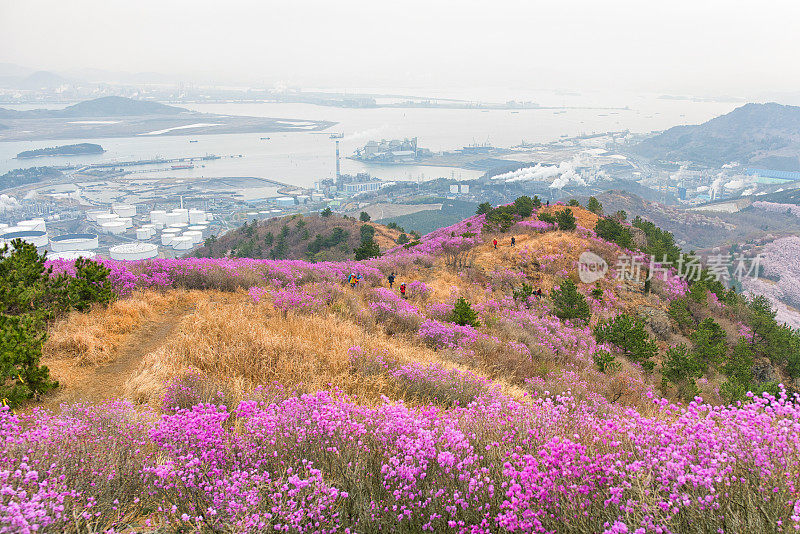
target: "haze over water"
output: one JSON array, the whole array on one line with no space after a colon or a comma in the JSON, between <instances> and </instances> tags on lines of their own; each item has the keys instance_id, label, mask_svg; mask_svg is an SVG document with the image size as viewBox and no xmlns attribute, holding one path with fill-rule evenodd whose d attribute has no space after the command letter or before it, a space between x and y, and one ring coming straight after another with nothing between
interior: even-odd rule
<instances>
[{"instance_id":1,"label":"haze over water","mask_svg":"<svg viewBox=\"0 0 800 534\"><path fill-rule=\"evenodd\" d=\"M609 131L629 130L636 133L665 129L675 125L699 123L728 112L740 104L661 99L654 95L527 93L504 94L465 90L461 93L434 94L406 88L396 93L502 102L507 100L534 101L543 106L564 106L573 108L610 107L630 109L569 109L562 113L551 109L503 110L378 108L360 109L327 107L304 104L257 104L235 103L209 104L177 104L183 107L206 113L336 121L338 125L319 133L299 132L284 133L163 136L97 139L51 140L0 143L0 173L19 167L90 163L162 157L169 158L214 154L225 156L242 154L242 158L225 158L196 164L194 169L176 171L169 169L133 174L140 178L165 176L196 177L256 176L308 187L317 181L335 174L334 143L328 136L332 131L346 134L341 141L342 173L368 172L382 179L414 180L444 177L465 179L480 176L483 172L449 168L414 166L370 166L344 158L371 139L418 137L420 146L436 151L456 149L472 143L490 141L494 146L508 147L522 142L546 142L569 136ZM97 142L107 150L103 155L16 160L13 156L24 150L79 142Z\"/></svg>"}]
</instances>

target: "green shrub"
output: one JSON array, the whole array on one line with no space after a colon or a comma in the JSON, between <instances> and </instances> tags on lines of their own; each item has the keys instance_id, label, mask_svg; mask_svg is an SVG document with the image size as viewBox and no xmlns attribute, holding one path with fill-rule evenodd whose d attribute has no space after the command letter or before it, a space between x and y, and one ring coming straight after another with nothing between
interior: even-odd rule
<instances>
[{"instance_id":1,"label":"green shrub","mask_svg":"<svg viewBox=\"0 0 800 534\"><path fill-rule=\"evenodd\" d=\"M620 364L616 361L614 356L610 352L603 350L595 351L592 356L594 362L597 368L600 372L607 373L613 372L619 368Z\"/></svg>"},{"instance_id":2,"label":"green shrub","mask_svg":"<svg viewBox=\"0 0 800 534\"><path fill-rule=\"evenodd\" d=\"M321 211L320 215L325 218L330 217L332 214L333 213L330 207L326 207Z\"/></svg>"},{"instance_id":3,"label":"green shrub","mask_svg":"<svg viewBox=\"0 0 800 534\"><path fill-rule=\"evenodd\" d=\"M555 224L558 222L557 221L556 217L551 214L547 213L542 213L538 215L538 219L544 222L551 224Z\"/></svg>"},{"instance_id":4,"label":"green shrub","mask_svg":"<svg viewBox=\"0 0 800 534\"><path fill-rule=\"evenodd\" d=\"M469 326L477 328L480 324L477 314L466 299L461 296L455 303L453 310L450 313L447 318L448 321L462 326Z\"/></svg>"},{"instance_id":5,"label":"green shrub","mask_svg":"<svg viewBox=\"0 0 800 534\"><path fill-rule=\"evenodd\" d=\"M675 383L687 378L699 378L703 375L705 368L704 363L698 359L696 355L688 349L686 345L683 344L671 347L667 350L662 370L662 374L669 380Z\"/></svg>"},{"instance_id":6,"label":"green shrub","mask_svg":"<svg viewBox=\"0 0 800 534\"><path fill-rule=\"evenodd\" d=\"M699 324L697 328L690 336L697 359L704 365L704 370L708 365L721 363L727 351L725 331L712 318L706 318Z\"/></svg>"},{"instance_id":7,"label":"green shrub","mask_svg":"<svg viewBox=\"0 0 800 534\"><path fill-rule=\"evenodd\" d=\"M410 239L407 234L403 233L401 233L398 237L396 241L397 244L402 245L406 244L410 242Z\"/></svg>"},{"instance_id":8,"label":"green shrub","mask_svg":"<svg viewBox=\"0 0 800 534\"><path fill-rule=\"evenodd\" d=\"M590 307L584 296L578 292L575 283L568 279L561 283L560 288L551 292L551 297L553 304L554 314L562 320L571 320L575 319L582 320L588 320L591 312Z\"/></svg>"},{"instance_id":9,"label":"green shrub","mask_svg":"<svg viewBox=\"0 0 800 534\"><path fill-rule=\"evenodd\" d=\"M378 244L371 238L362 240L361 244L356 248L354 250L356 260L362 260L366 259L373 258L380 256L380 250Z\"/></svg>"},{"instance_id":10,"label":"green shrub","mask_svg":"<svg viewBox=\"0 0 800 534\"><path fill-rule=\"evenodd\" d=\"M111 270L98 263L81 257L76 260L74 265L76 273L74 279L67 285L68 307L81 311L87 311L93 303L108 304L114 300L114 292L108 277Z\"/></svg>"},{"instance_id":11,"label":"green shrub","mask_svg":"<svg viewBox=\"0 0 800 534\"><path fill-rule=\"evenodd\" d=\"M52 269L45 269L45 255L39 255L35 246L20 240L13 240L10 247L5 244L0 251L0 398L5 399L13 407L25 400L39 395L57 386L56 382L50 379L48 368L39 365L42 345L45 341L48 324L59 315L72 309L85 310L95 303L107 303L113 301L114 295L107 277L110 271L101 265L90 260L80 259L75 263L76 274L74 278L67 275L52 276Z\"/></svg>"},{"instance_id":12,"label":"green shrub","mask_svg":"<svg viewBox=\"0 0 800 534\"><path fill-rule=\"evenodd\" d=\"M359 220L362 222L366 222L370 221L371 217L370 216L367 212L363 211L362 211L359 216Z\"/></svg>"},{"instance_id":13,"label":"green shrub","mask_svg":"<svg viewBox=\"0 0 800 534\"><path fill-rule=\"evenodd\" d=\"M694 319L689 309L688 304L685 298L680 298L672 301L670 304L668 312L669 316L675 321L682 332L687 333L690 329L694 327Z\"/></svg>"},{"instance_id":14,"label":"green shrub","mask_svg":"<svg viewBox=\"0 0 800 534\"><path fill-rule=\"evenodd\" d=\"M646 370L651 372L654 367L652 359L657 353L657 343L649 337L644 327L644 320L630 315L619 315L612 319L598 323L594 330L594 335L598 343L611 343L620 348L625 356L631 360L640 364Z\"/></svg>"},{"instance_id":15,"label":"green shrub","mask_svg":"<svg viewBox=\"0 0 800 534\"><path fill-rule=\"evenodd\" d=\"M594 229L597 235L607 241L615 243L621 247L630 249L633 244L633 236L631 230L623 225L615 219L610 217L599 218Z\"/></svg>"},{"instance_id":16,"label":"green shrub","mask_svg":"<svg viewBox=\"0 0 800 534\"><path fill-rule=\"evenodd\" d=\"M580 204L578 200L576 199L570 199L567 204L568 206L575 207L580 207Z\"/></svg>"},{"instance_id":17,"label":"green shrub","mask_svg":"<svg viewBox=\"0 0 800 534\"><path fill-rule=\"evenodd\" d=\"M539 199L538 195L534 195L533 200L532 198L533 206L536 210L537 209L541 208L542 204L541 200Z\"/></svg>"},{"instance_id":18,"label":"green shrub","mask_svg":"<svg viewBox=\"0 0 800 534\"><path fill-rule=\"evenodd\" d=\"M565 231L574 231L577 227L577 223L572 211L568 208L563 210L556 212L556 220L558 224L559 229Z\"/></svg>"},{"instance_id":19,"label":"green shrub","mask_svg":"<svg viewBox=\"0 0 800 534\"><path fill-rule=\"evenodd\" d=\"M524 195L517 198L514 202L514 206L518 215L521 217L526 218L531 216L533 212L534 208L533 200L529 197Z\"/></svg>"},{"instance_id":20,"label":"green shrub","mask_svg":"<svg viewBox=\"0 0 800 534\"><path fill-rule=\"evenodd\" d=\"M602 205L594 196L590 196L586 206L589 211L598 215L602 213L603 209Z\"/></svg>"},{"instance_id":21,"label":"green shrub","mask_svg":"<svg viewBox=\"0 0 800 534\"><path fill-rule=\"evenodd\" d=\"M591 290L591 295L594 299L598 300L602 299L604 293L602 288L601 287L599 282L596 282L595 287Z\"/></svg>"},{"instance_id":22,"label":"green shrub","mask_svg":"<svg viewBox=\"0 0 800 534\"><path fill-rule=\"evenodd\" d=\"M525 301L533 295L533 287L529 284L523 282L520 288L514 289L513 293L513 297L515 301Z\"/></svg>"},{"instance_id":23,"label":"green shrub","mask_svg":"<svg viewBox=\"0 0 800 534\"><path fill-rule=\"evenodd\" d=\"M479 215L483 214L487 214L493 210L492 204L488 202L484 202L479 204L476 210L476 214Z\"/></svg>"}]
</instances>

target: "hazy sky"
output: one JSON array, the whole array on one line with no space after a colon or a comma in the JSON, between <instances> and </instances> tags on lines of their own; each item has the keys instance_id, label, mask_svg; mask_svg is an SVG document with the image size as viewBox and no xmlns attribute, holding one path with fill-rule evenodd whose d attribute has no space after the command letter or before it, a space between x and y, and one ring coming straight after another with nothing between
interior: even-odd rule
<instances>
[{"instance_id":1,"label":"hazy sky","mask_svg":"<svg viewBox=\"0 0 800 534\"><path fill-rule=\"evenodd\" d=\"M188 79L216 80L221 83L279 83L324 87L428 87L493 86L515 88L589 90L593 88L704 94L748 95L765 91L797 91L800 87L800 34L800 1L720 2L697 0L570 1L564 0L514 2L503 0L468 1L298 0L281 1L69 0L0 0L0 61L41 69L60 70L92 68L132 72L161 72Z\"/></svg>"}]
</instances>

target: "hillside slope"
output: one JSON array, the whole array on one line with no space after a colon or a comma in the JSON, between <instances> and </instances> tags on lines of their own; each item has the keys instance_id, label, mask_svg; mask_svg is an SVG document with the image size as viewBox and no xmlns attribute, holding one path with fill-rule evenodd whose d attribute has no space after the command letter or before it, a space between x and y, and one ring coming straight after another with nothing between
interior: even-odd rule
<instances>
[{"instance_id":1,"label":"hillside slope","mask_svg":"<svg viewBox=\"0 0 800 534\"><path fill-rule=\"evenodd\" d=\"M714 166L718 166L734 161L747 165L784 170L800 170L800 107L781 105L775 103L757 104L750 103L740 107L727 114L698 125L675 126L658 135L640 142L633 151L650 158L674 161L692 161Z\"/></svg>"},{"instance_id":2,"label":"hillside slope","mask_svg":"<svg viewBox=\"0 0 800 534\"><path fill-rule=\"evenodd\" d=\"M633 229L617 219L603 219L579 207L556 205L530 212L530 199L489 210L365 261L320 262L192 258L105 263L118 301L61 317L50 329L44 359L62 386L42 399L50 412L33 402L17 415L0 408L0 451L5 473L0 519L18 530L80 532L85 520L94 531L307 532L636 532L780 532L799 524L800 409L775 382L789 383L800 374L800 335L781 328L758 302L752 304L710 282L686 283L669 270L664 279L619 278ZM641 253L677 253L670 236L643 224L636 233ZM584 283L578 269L590 251L597 280ZM78 276L78 266L60 259L49 263L56 273ZM56 400L82 398L111 402L56 406ZM346 283L350 272L364 276L355 288ZM87 377L100 377L100 393Z\"/></svg>"},{"instance_id":3,"label":"hillside slope","mask_svg":"<svg viewBox=\"0 0 800 534\"><path fill-rule=\"evenodd\" d=\"M228 257L237 257L263 259L288 259L318 261L339 261L354 258L354 249L361 243L361 227L366 225L375 229L374 240L382 250L393 248L401 232L373 222L364 223L357 220L336 215L325 217L318 215L293 215L261 221L253 221L220 237L213 237L205 241L204 245L193 252L191 256L215 258Z\"/></svg>"}]
</instances>

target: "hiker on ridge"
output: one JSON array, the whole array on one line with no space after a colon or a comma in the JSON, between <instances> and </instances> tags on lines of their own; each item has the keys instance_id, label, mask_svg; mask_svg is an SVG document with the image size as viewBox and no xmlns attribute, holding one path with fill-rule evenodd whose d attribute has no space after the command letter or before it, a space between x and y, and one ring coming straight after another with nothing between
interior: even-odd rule
<instances>
[{"instance_id":1,"label":"hiker on ridge","mask_svg":"<svg viewBox=\"0 0 800 534\"><path fill-rule=\"evenodd\" d=\"M497 239L494 239L493 242L494 249L497 249L497 243L498 245Z\"/></svg>"},{"instance_id":2,"label":"hiker on ridge","mask_svg":"<svg viewBox=\"0 0 800 534\"><path fill-rule=\"evenodd\" d=\"M406 285L405 283L401 283L401 284L399 287L401 295L401 297L405 299L406 297Z\"/></svg>"},{"instance_id":3,"label":"hiker on ridge","mask_svg":"<svg viewBox=\"0 0 800 534\"><path fill-rule=\"evenodd\" d=\"M395 278L395 274L393 271L387 278L389 284L390 290L393 286L393 285Z\"/></svg>"}]
</instances>

